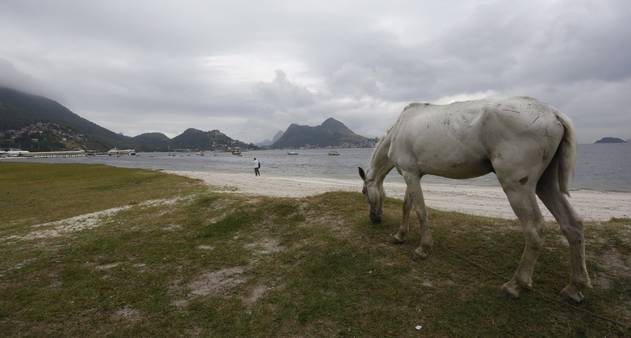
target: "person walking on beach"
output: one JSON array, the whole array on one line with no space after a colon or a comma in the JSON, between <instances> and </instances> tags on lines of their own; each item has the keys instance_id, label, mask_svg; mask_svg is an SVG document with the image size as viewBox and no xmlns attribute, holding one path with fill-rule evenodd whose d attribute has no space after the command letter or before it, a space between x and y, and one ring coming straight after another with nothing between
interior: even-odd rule
<instances>
[{"instance_id":1,"label":"person walking on beach","mask_svg":"<svg viewBox=\"0 0 631 338\"><path fill-rule=\"evenodd\" d=\"M260 171L259 171L261 164L260 166L260 161L258 161L255 157L253 160L253 165L255 176L260 176Z\"/></svg>"}]
</instances>

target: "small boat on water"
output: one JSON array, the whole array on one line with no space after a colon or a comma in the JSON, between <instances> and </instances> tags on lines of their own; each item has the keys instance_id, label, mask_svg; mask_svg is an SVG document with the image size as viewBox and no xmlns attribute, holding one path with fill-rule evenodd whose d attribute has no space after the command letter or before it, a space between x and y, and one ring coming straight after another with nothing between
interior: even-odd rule
<instances>
[{"instance_id":1,"label":"small boat on water","mask_svg":"<svg viewBox=\"0 0 631 338\"><path fill-rule=\"evenodd\" d=\"M238 156L242 156L241 149L238 147L231 147L233 148L228 148L225 150L229 152L233 155Z\"/></svg>"},{"instance_id":2,"label":"small boat on water","mask_svg":"<svg viewBox=\"0 0 631 338\"><path fill-rule=\"evenodd\" d=\"M286 154L289 155L299 155L299 153L294 151L290 151Z\"/></svg>"},{"instance_id":3,"label":"small boat on water","mask_svg":"<svg viewBox=\"0 0 631 338\"><path fill-rule=\"evenodd\" d=\"M340 153L338 151L334 150L330 151L328 153L329 156L340 156Z\"/></svg>"}]
</instances>

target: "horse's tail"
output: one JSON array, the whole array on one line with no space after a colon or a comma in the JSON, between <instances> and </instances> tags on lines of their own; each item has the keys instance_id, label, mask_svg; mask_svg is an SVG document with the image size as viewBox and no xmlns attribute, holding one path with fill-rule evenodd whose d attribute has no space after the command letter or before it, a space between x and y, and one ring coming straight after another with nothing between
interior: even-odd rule
<instances>
[{"instance_id":1,"label":"horse's tail","mask_svg":"<svg viewBox=\"0 0 631 338\"><path fill-rule=\"evenodd\" d=\"M556 158L557 156L559 187L561 192L569 196L569 185L571 176L573 176L576 162L576 133L571 121L565 114L557 111L556 116L564 128L564 135L557 149Z\"/></svg>"}]
</instances>

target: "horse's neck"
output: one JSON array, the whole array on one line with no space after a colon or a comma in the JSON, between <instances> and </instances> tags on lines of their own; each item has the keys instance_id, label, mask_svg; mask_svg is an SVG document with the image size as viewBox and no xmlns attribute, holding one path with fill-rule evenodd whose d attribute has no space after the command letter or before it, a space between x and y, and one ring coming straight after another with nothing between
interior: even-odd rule
<instances>
[{"instance_id":1,"label":"horse's neck","mask_svg":"<svg viewBox=\"0 0 631 338\"><path fill-rule=\"evenodd\" d=\"M391 171L394 166L388 157L388 152L390 144L390 138L387 134L376 146L371 159L370 165L370 169L368 175L368 179L376 180L377 182L382 183L386 175Z\"/></svg>"}]
</instances>

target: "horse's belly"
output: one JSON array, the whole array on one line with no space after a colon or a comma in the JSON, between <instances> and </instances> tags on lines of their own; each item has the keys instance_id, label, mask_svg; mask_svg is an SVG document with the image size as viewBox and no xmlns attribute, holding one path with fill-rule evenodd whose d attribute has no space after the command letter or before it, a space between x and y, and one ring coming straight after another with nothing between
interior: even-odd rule
<instances>
[{"instance_id":1,"label":"horse's belly","mask_svg":"<svg viewBox=\"0 0 631 338\"><path fill-rule=\"evenodd\" d=\"M490 161L486 159L479 159L474 161L466 162L436 163L429 165L426 163L419 163L421 173L455 179L464 179L478 177L493 171L493 169Z\"/></svg>"},{"instance_id":2,"label":"horse's belly","mask_svg":"<svg viewBox=\"0 0 631 338\"><path fill-rule=\"evenodd\" d=\"M458 131L454 132L449 133L447 132L437 133L429 133L425 136L419 137L416 141L413 148L415 155L416 163L422 174L427 174L440 176L450 178L468 178L477 177L488 173L492 171L492 167L485 150L476 133L469 131L469 133Z\"/></svg>"}]
</instances>

